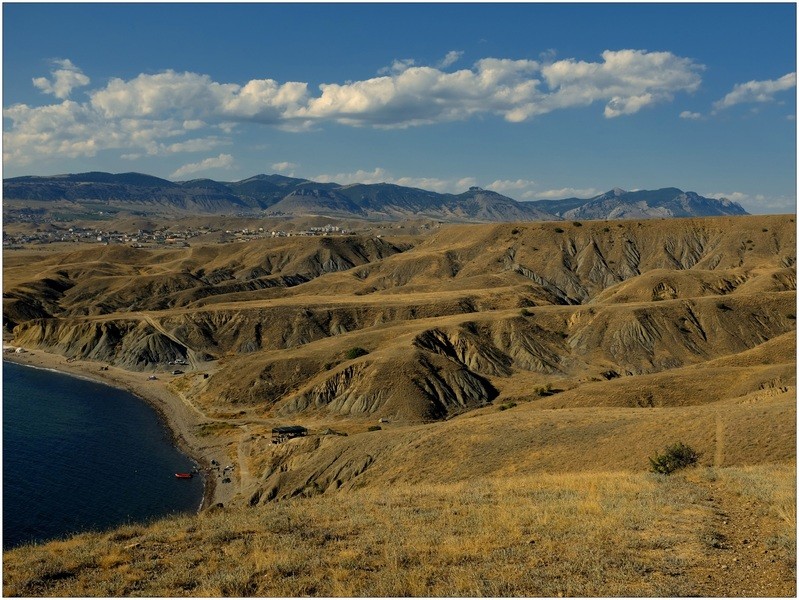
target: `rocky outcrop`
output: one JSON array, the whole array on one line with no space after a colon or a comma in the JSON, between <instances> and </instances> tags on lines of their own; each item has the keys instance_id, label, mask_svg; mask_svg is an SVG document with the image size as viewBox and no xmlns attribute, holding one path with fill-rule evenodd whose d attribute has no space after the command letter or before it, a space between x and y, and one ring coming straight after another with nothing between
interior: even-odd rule
<instances>
[{"instance_id":1,"label":"rocky outcrop","mask_svg":"<svg viewBox=\"0 0 799 600\"><path fill-rule=\"evenodd\" d=\"M14 331L16 343L29 348L41 348L67 357L105 362L133 371L150 370L176 360L199 362L203 358L178 341L146 322L121 320L115 321L97 321L50 319L37 319L18 326Z\"/></svg>"}]
</instances>

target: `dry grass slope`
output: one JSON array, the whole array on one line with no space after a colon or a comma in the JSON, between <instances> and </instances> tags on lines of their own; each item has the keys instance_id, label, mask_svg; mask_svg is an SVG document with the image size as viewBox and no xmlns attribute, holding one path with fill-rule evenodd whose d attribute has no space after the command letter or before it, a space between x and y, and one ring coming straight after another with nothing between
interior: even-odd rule
<instances>
[{"instance_id":1,"label":"dry grass slope","mask_svg":"<svg viewBox=\"0 0 799 600\"><path fill-rule=\"evenodd\" d=\"M794 596L795 482L791 468L704 469L686 476L660 476L615 472L477 479L469 482L362 491L275 504L267 510L239 509L123 527L113 532L88 534L38 547L22 547L4 554L4 595L63 596L371 596L654 596L713 595ZM748 514L748 522L725 525L721 515L738 518L742 515L726 505L759 506ZM745 527L744 540L731 532Z\"/></svg>"}]
</instances>

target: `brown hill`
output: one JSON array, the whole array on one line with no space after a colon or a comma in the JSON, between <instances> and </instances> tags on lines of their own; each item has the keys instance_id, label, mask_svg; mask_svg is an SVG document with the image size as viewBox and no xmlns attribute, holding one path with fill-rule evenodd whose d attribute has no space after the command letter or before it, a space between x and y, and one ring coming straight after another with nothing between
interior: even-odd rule
<instances>
[{"instance_id":1,"label":"brown hill","mask_svg":"<svg viewBox=\"0 0 799 600\"><path fill-rule=\"evenodd\" d=\"M209 379L199 401L263 406L284 415L311 410L337 414L373 414L413 420L437 418L490 402L514 380L571 388L588 379L657 373L741 352L795 329L795 229L787 217L750 217L642 222L452 226L409 244L362 237L289 238L157 252L113 247L46 256L37 262L34 277L28 260L6 261L5 318L18 344L51 349L70 357L101 360L133 369L157 370L170 360L185 359L196 368L207 368L206 362L225 358L217 376ZM364 346L369 354L353 361L341 360L344 349Z\"/></svg>"}]
</instances>

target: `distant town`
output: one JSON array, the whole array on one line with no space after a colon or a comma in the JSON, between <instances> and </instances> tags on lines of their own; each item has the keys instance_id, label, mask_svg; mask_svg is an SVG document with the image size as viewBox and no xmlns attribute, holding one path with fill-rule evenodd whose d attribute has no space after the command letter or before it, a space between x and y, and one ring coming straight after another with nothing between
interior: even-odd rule
<instances>
[{"instance_id":1,"label":"distant town","mask_svg":"<svg viewBox=\"0 0 799 600\"><path fill-rule=\"evenodd\" d=\"M190 247L190 241L212 234L219 243L241 242L276 237L355 235L352 231L333 225L314 227L299 231L287 231L275 229L255 228L246 228L235 230L207 226L191 227L180 230L165 226L150 230L146 229L139 229L135 232L123 232L92 227L67 226L61 227L54 225L48 230L38 229L34 232L13 234L3 231L3 249L13 249L34 244L67 243L122 244L137 248L168 247Z\"/></svg>"}]
</instances>

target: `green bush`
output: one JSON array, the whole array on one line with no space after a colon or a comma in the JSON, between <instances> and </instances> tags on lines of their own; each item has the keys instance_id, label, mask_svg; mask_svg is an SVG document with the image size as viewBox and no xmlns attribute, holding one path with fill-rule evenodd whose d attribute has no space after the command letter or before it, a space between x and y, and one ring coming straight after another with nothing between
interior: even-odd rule
<instances>
[{"instance_id":1,"label":"green bush","mask_svg":"<svg viewBox=\"0 0 799 600\"><path fill-rule=\"evenodd\" d=\"M367 431L371 432L374 431L378 431L382 430L382 427L378 425L372 425L367 428Z\"/></svg>"},{"instance_id":2,"label":"green bush","mask_svg":"<svg viewBox=\"0 0 799 600\"><path fill-rule=\"evenodd\" d=\"M681 442L679 442L671 446L667 447L663 453L649 458L652 473L653 472L668 475L677 470L692 466L697 463L699 456L697 451Z\"/></svg>"},{"instance_id":3,"label":"green bush","mask_svg":"<svg viewBox=\"0 0 799 600\"><path fill-rule=\"evenodd\" d=\"M369 352L363 348L359 347L354 347L350 349L345 353L345 359L350 360L369 354Z\"/></svg>"},{"instance_id":4,"label":"green bush","mask_svg":"<svg viewBox=\"0 0 799 600\"><path fill-rule=\"evenodd\" d=\"M503 404L498 407L498 411L503 411L514 407L517 406L516 402L511 401Z\"/></svg>"},{"instance_id":5,"label":"green bush","mask_svg":"<svg viewBox=\"0 0 799 600\"><path fill-rule=\"evenodd\" d=\"M565 230L559 227L557 227L553 230L557 233L563 233L564 231Z\"/></svg>"}]
</instances>

